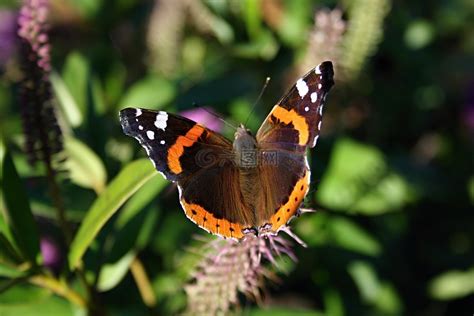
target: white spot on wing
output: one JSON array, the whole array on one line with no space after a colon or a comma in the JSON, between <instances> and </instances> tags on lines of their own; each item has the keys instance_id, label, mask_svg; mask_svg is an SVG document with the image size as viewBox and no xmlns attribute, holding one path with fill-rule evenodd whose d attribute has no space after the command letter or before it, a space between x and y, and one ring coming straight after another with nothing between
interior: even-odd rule
<instances>
[{"instance_id":1,"label":"white spot on wing","mask_svg":"<svg viewBox=\"0 0 474 316\"><path fill-rule=\"evenodd\" d=\"M179 194L179 201L182 208L185 213L186 217L192 221L195 222L191 217L189 217L185 210L186 210L182 199L182 189L180 185L177 185L178 190Z\"/></svg>"},{"instance_id":2,"label":"white spot on wing","mask_svg":"<svg viewBox=\"0 0 474 316\"><path fill-rule=\"evenodd\" d=\"M322 84L320 82L318 85L318 89L321 89L322 88Z\"/></svg>"},{"instance_id":3,"label":"white spot on wing","mask_svg":"<svg viewBox=\"0 0 474 316\"><path fill-rule=\"evenodd\" d=\"M296 87L301 98L302 98L308 93L309 89L306 83L303 79L299 79L296 84Z\"/></svg>"},{"instance_id":4,"label":"white spot on wing","mask_svg":"<svg viewBox=\"0 0 474 316\"><path fill-rule=\"evenodd\" d=\"M318 124L318 129L320 132L322 124L322 120L320 120Z\"/></svg>"},{"instance_id":5,"label":"white spot on wing","mask_svg":"<svg viewBox=\"0 0 474 316\"><path fill-rule=\"evenodd\" d=\"M147 136L150 140L153 140L154 138L154 132L149 130L149 131L146 132Z\"/></svg>"},{"instance_id":6,"label":"white spot on wing","mask_svg":"<svg viewBox=\"0 0 474 316\"><path fill-rule=\"evenodd\" d=\"M307 112L309 111L309 107L307 106L303 109Z\"/></svg>"},{"instance_id":7,"label":"white spot on wing","mask_svg":"<svg viewBox=\"0 0 474 316\"><path fill-rule=\"evenodd\" d=\"M160 143L162 145L166 144L165 143L165 140L161 140Z\"/></svg>"},{"instance_id":8,"label":"white spot on wing","mask_svg":"<svg viewBox=\"0 0 474 316\"><path fill-rule=\"evenodd\" d=\"M139 130L143 130L143 126L141 125L138 126Z\"/></svg>"},{"instance_id":9,"label":"white spot on wing","mask_svg":"<svg viewBox=\"0 0 474 316\"><path fill-rule=\"evenodd\" d=\"M320 66L318 65L315 69L315 73L319 75L320 74L321 74Z\"/></svg>"},{"instance_id":10,"label":"white spot on wing","mask_svg":"<svg viewBox=\"0 0 474 316\"><path fill-rule=\"evenodd\" d=\"M319 137L319 135L316 135L313 141L312 147L314 147L316 144Z\"/></svg>"},{"instance_id":11,"label":"white spot on wing","mask_svg":"<svg viewBox=\"0 0 474 316\"><path fill-rule=\"evenodd\" d=\"M308 161L307 156L305 156L305 164L308 171L310 172L310 167ZM310 180L311 173L310 175L309 173L309 179L307 180Z\"/></svg>"},{"instance_id":12,"label":"white spot on wing","mask_svg":"<svg viewBox=\"0 0 474 316\"><path fill-rule=\"evenodd\" d=\"M163 131L165 130L167 126L168 114L165 112L164 111L160 111L157 115L154 124L157 128L162 129Z\"/></svg>"},{"instance_id":13,"label":"white spot on wing","mask_svg":"<svg viewBox=\"0 0 474 316\"><path fill-rule=\"evenodd\" d=\"M142 145L145 150L147 154L147 156L151 157L150 156L150 149L147 145L143 145L142 143ZM155 162L151 159L150 159L154 165L156 168Z\"/></svg>"},{"instance_id":14,"label":"white spot on wing","mask_svg":"<svg viewBox=\"0 0 474 316\"><path fill-rule=\"evenodd\" d=\"M180 185L177 185L178 190L179 194L179 199L181 202L182 194L182 189ZM184 210L184 207L183 208Z\"/></svg>"},{"instance_id":15,"label":"white spot on wing","mask_svg":"<svg viewBox=\"0 0 474 316\"><path fill-rule=\"evenodd\" d=\"M142 114L142 110L138 108L136 110L136 117L140 116Z\"/></svg>"},{"instance_id":16,"label":"white spot on wing","mask_svg":"<svg viewBox=\"0 0 474 316\"><path fill-rule=\"evenodd\" d=\"M312 92L310 96L311 98L311 102L314 103L316 102L318 97L317 92L313 92L313 94Z\"/></svg>"},{"instance_id":17,"label":"white spot on wing","mask_svg":"<svg viewBox=\"0 0 474 316\"><path fill-rule=\"evenodd\" d=\"M322 116L323 108L324 104L321 104L319 108L319 115Z\"/></svg>"}]
</instances>

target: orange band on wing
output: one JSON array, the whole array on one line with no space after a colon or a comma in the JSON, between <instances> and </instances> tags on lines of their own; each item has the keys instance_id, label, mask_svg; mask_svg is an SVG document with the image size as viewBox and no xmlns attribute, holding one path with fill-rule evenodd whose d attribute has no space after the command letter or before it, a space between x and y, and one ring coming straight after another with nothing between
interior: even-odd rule
<instances>
[{"instance_id":1,"label":"orange band on wing","mask_svg":"<svg viewBox=\"0 0 474 316\"><path fill-rule=\"evenodd\" d=\"M305 176L297 182L293 189L291 193L288 201L278 209L276 213L271 217L270 222L272 226L272 230L276 232L280 227L288 222L292 216L294 216L305 197L308 191L309 187L309 171L306 171Z\"/></svg>"},{"instance_id":2,"label":"orange band on wing","mask_svg":"<svg viewBox=\"0 0 474 316\"><path fill-rule=\"evenodd\" d=\"M304 146L307 144L309 137L309 127L307 123L305 118L292 109L288 110L278 105L276 105L270 114L280 121L286 124L292 123L294 127L299 133L299 145Z\"/></svg>"},{"instance_id":3,"label":"orange band on wing","mask_svg":"<svg viewBox=\"0 0 474 316\"><path fill-rule=\"evenodd\" d=\"M184 147L191 147L199 138L205 130L200 124L196 124L187 132L185 136L179 136L174 144L170 148L168 152L168 166L171 171L176 174L180 174L182 172L182 168L180 162L180 158L184 152Z\"/></svg>"},{"instance_id":4,"label":"orange band on wing","mask_svg":"<svg viewBox=\"0 0 474 316\"><path fill-rule=\"evenodd\" d=\"M243 228L241 224L233 223L225 219L218 219L214 217L211 213L206 210L201 206L193 203L188 203L181 198L181 203L184 209L186 216L200 227L206 230L211 233L216 234L228 238L240 239L245 235L241 232Z\"/></svg>"}]
</instances>

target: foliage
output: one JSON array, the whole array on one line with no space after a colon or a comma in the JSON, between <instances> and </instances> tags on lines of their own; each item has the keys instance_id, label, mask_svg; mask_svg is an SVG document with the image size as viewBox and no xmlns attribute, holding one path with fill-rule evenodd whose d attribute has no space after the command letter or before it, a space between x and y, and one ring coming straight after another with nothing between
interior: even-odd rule
<instances>
[{"instance_id":1,"label":"foliage","mask_svg":"<svg viewBox=\"0 0 474 316\"><path fill-rule=\"evenodd\" d=\"M313 184L305 206L318 210L292 221L293 230L308 246L293 246L298 262L275 257L279 276L265 286L259 305L249 300L235 312L247 315L469 315L474 309L474 242L474 142L474 6L468 1L437 2L373 0L342 1L299 0L194 1L188 0L67 1L63 0L4 1L0 6L0 279L0 315L76 315L80 314L175 315L189 309L185 289L197 289L189 286L191 272L198 265L211 280L210 269L197 261L212 254L192 252L199 245L192 235L209 236L186 219L178 204L176 190L155 171L138 144L123 134L118 121L118 110L136 106L188 114L194 103L208 107L232 123L246 121L254 132L272 106L296 78L323 59L331 58L336 66L336 83L327 100L321 137L309 156ZM273 78L253 113L251 109L267 76ZM231 139L234 131L226 126L222 132ZM21 36L16 23L20 14ZM200 292L207 287L198 282Z\"/></svg>"}]
</instances>

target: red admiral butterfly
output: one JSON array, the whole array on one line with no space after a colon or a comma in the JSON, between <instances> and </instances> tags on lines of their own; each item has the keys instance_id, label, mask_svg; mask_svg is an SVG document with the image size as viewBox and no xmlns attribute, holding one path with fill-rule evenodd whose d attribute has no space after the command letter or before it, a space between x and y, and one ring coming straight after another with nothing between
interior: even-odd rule
<instances>
[{"instance_id":1,"label":"red admiral butterfly","mask_svg":"<svg viewBox=\"0 0 474 316\"><path fill-rule=\"evenodd\" d=\"M239 239L250 233L276 234L294 216L299 214L299 208L309 189L310 177L310 169L307 162L306 149L315 146L320 132L323 107L328 92L334 83L332 62L325 61L302 77L274 107L262 124L255 137L242 125L236 130L234 143L222 136L189 119L163 111L157 111L135 108L127 108L120 111L120 120L124 133L137 139L144 148L155 167L167 179L178 184L180 202L187 217L200 227L211 233L230 238Z\"/></svg>"}]
</instances>

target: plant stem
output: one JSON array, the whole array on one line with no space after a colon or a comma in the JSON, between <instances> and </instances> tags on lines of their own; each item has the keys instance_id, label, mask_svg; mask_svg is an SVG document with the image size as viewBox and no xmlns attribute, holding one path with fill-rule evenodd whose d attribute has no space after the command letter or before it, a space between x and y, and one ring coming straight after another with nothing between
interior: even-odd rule
<instances>
[{"instance_id":1,"label":"plant stem","mask_svg":"<svg viewBox=\"0 0 474 316\"><path fill-rule=\"evenodd\" d=\"M45 161L46 166L49 189L52 201L56 209L60 227L65 238L67 246L69 246L72 240L71 230L65 214L64 204L61 196L59 187L56 181L55 172L52 167L51 162L49 158Z\"/></svg>"},{"instance_id":2,"label":"plant stem","mask_svg":"<svg viewBox=\"0 0 474 316\"><path fill-rule=\"evenodd\" d=\"M47 275L37 275L29 278L30 283L34 284L41 287L46 288L50 290L56 294L65 298L72 303L80 307L85 308L87 307L87 303L83 297L75 291L68 287L66 283Z\"/></svg>"},{"instance_id":3,"label":"plant stem","mask_svg":"<svg viewBox=\"0 0 474 316\"><path fill-rule=\"evenodd\" d=\"M52 166L50 156L45 161L47 171L47 175L50 193L52 200L53 204L56 209L59 223L66 242L67 247L69 247L72 241L72 234L69 223L67 220L63 200L60 191L60 189L56 181L55 172ZM87 306L89 310L93 310L95 303L95 292L91 285L87 281L83 268L80 266L75 271L78 278L83 287L87 292L88 297L87 301L84 301L85 306Z\"/></svg>"},{"instance_id":4,"label":"plant stem","mask_svg":"<svg viewBox=\"0 0 474 316\"><path fill-rule=\"evenodd\" d=\"M151 308L156 306L156 300L155 295L152 288L151 283L147 275L143 265L137 256L135 257L131 264L130 269L138 288L143 301L145 305Z\"/></svg>"}]
</instances>

